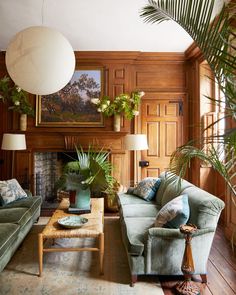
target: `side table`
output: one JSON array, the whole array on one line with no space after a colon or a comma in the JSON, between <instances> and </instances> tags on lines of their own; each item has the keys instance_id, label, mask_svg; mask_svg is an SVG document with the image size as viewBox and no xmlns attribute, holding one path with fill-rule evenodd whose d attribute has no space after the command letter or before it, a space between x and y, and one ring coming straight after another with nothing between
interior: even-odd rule
<instances>
[{"instance_id":1,"label":"side table","mask_svg":"<svg viewBox=\"0 0 236 295\"><path fill-rule=\"evenodd\" d=\"M185 248L181 269L185 277L185 279L183 282L179 282L176 286L176 291L177 289L178 294L191 295L193 295L200 294L200 290L196 283L192 282L191 280L191 276L194 272L194 263L192 255L191 243L192 235L197 229L198 228L194 225L190 224L185 224L187 225L181 225L180 228L180 232L184 234L185 234Z\"/></svg>"}]
</instances>

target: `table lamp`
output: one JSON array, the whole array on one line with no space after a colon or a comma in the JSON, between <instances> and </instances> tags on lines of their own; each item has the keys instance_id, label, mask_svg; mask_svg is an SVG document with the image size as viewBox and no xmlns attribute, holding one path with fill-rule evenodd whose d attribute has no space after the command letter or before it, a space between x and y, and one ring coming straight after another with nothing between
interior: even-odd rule
<instances>
[{"instance_id":1,"label":"table lamp","mask_svg":"<svg viewBox=\"0 0 236 295\"><path fill-rule=\"evenodd\" d=\"M137 183L139 179L138 167L137 162L137 151L142 150L147 150L148 148L147 138L146 134L129 134L125 136L124 140L124 144L125 150L135 151L134 152L134 183Z\"/></svg>"},{"instance_id":2,"label":"table lamp","mask_svg":"<svg viewBox=\"0 0 236 295\"><path fill-rule=\"evenodd\" d=\"M24 150L26 149L26 145L25 134L15 134L5 133L4 135L3 133L2 145L1 149L4 150L8 150L12 151L12 159L11 172L11 176L13 179L14 171L15 153L16 150Z\"/></svg>"}]
</instances>

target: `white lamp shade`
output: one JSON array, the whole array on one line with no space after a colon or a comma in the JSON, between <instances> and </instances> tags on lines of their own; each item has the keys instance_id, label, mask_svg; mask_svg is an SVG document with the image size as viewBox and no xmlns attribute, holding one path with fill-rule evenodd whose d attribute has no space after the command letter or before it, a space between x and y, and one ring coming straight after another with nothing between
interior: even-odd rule
<instances>
[{"instance_id":1,"label":"white lamp shade","mask_svg":"<svg viewBox=\"0 0 236 295\"><path fill-rule=\"evenodd\" d=\"M9 44L6 51L6 67L11 78L15 83L17 85L27 92L38 95L47 95L58 91L64 87L71 79L75 68L75 55L72 47L66 38L59 32L51 28L40 26L33 26L35 27L30 27L16 34Z\"/></svg>"},{"instance_id":2,"label":"white lamp shade","mask_svg":"<svg viewBox=\"0 0 236 295\"><path fill-rule=\"evenodd\" d=\"M148 149L147 136L144 134L130 134L125 136L124 141L125 149L128 150L146 150Z\"/></svg>"},{"instance_id":3,"label":"white lamp shade","mask_svg":"<svg viewBox=\"0 0 236 295\"><path fill-rule=\"evenodd\" d=\"M3 134L2 146L2 150L25 150L26 148L26 144L25 135L23 134L12 134L7 133Z\"/></svg>"}]
</instances>

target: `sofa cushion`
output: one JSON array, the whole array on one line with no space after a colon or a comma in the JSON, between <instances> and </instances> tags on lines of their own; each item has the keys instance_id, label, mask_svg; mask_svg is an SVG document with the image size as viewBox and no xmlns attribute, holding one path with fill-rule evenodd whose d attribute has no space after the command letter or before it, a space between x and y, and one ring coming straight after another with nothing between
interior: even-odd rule
<instances>
[{"instance_id":1,"label":"sofa cushion","mask_svg":"<svg viewBox=\"0 0 236 295\"><path fill-rule=\"evenodd\" d=\"M17 238L18 237L18 233L20 229L19 225L8 223L3 223L5 224L0 224L0 257L1 257L3 253L7 250L10 245L12 245Z\"/></svg>"},{"instance_id":2,"label":"sofa cushion","mask_svg":"<svg viewBox=\"0 0 236 295\"><path fill-rule=\"evenodd\" d=\"M121 220L122 226L122 230L124 233L123 237L124 236L126 240L124 242L127 244L126 247L130 255L142 255L144 251L144 247L147 237L147 232L150 227L152 227L155 221L155 218L150 217L150 218L146 217L142 218L140 217L138 218L125 218Z\"/></svg>"},{"instance_id":3,"label":"sofa cushion","mask_svg":"<svg viewBox=\"0 0 236 295\"><path fill-rule=\"evenodd\" d=\"M33 214L38 206L41 204L42 200L40 196L36 196L32 197L28 197L24 199L17 200L13 202L9 203L4 206L0 206L0 211L1 209L12 208L30 208L31 213Z\"/></svg>"},{"instance_id":4,"label":"sofa cushion","mask_svg":"<svg viewBox=\"0 0 236 295\"><path fill-rule=\"evenodd\" d=\"M161 205L162 207L170 201L178 196L182 194L183 190L189 187L191 187L194 185L183 179L182 178L180 183L179 181L179 177L177 175L176 177L171 179L167 179L167 186L164 191L163 194L161 202Z\"/></svg>"},{"instance_id":5,"label":"sofa cushion","mask_svg":"<svg viewBox=\"0 0 236 295\"><path fill-rule=\"evenodd\" d=\"M150 201L155 198L156 193L160 185L162 179L150 177L147 177L138 183L137 187L134 188L133 193L133 194L138 196L141 198L142 198L147 201Z\"/></svg>"},{"instance_id":6,"label":"sofa cushion","mask_svg":"<svg viewBox=\"0 0 236 295\"><path fill-rule=\"evenodd\" d=\"M189 218L190 213L188 201L188 196L186 193L175 198L169 202L163 207L161 209L158 213L156 218L155 225L157 227L179 228L180 225L185 224L186 224Z\"/></svg>"},{"instance_id":7,"label":"sofa cushion","mask_svg":"<svg viewBox=\"0 0 236 295\"><path fill-rule=\"evenodd\" d=\"M141 198L137 196L125 193L119 193L118 196L118 202L119 206L127 205L132 204L141 204L139 205L146 204L156 204L153 202L148 202Z\"/></svg>"},{"instance_id":8,"label":"sofa cushion","mask_svg":"<svg viewBox=\"0 0 236 295\"><path fill-rule=\"evenodd\" d=\"M6 208L0 210L0 223L13 223L21 225L21 226L27 223L28 221L32 216L31 212L29 208Z\"/></svg>"},{"instance_id":9,"label":"sofa cushion","mask_svg":"<svg viewBox=\"0 0 236 295\"><path fill-rule=\"evenodd\" d=\"M4 205L12 202L19 199L27 198L27 196L26 192L22 189L20 185L16 179L12 179L10 180L4 181L0 181L0 195L2 200L2 204Z\"/></svg>"},{"instance_id":10,"label":"sofa cushion","mask_svg":"<svg viewBox=\"0 0 236 295\"><path fill-rule=\"evenodd\" d=\"M157 205L153 204L148 204L146 201L146 204L141 204L143 205L137 204L123 205L122 208L122 214L124 218L127 217L156 217L159 210L158 209Z\"/></svg>"},{"instance_id":11,"label":"sofa cushion","mask_svg":"<svg viewBox=\"0 0 236 295\"><path fill-rule=\"evenodd\" d=\"M156 194L156 204L162 207L167 203L176 197L182 194L183 190L188 187L192 187L194 185L182 179L180 183L179 181L179 177L176 175L166 172L162 172L159 177L161 180L161 184Z\"/></svg>"}]
</instances>

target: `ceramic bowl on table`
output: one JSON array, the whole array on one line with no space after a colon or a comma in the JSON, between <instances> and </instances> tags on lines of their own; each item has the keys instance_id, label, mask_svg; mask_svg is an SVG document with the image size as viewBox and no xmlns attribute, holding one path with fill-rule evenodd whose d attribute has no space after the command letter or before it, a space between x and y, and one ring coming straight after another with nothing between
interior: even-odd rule
<instances>
[{"instance_id":1,"label":"ceramic bowl on table","mask_svg":"<svg viewBox=\"0 0 236 295\"><path fill-rule=\"evenodd\" d=\"M66 228L79 228L83 226L84 224L88 222L88 219L83 217L77 216L67 216L62 218L57 221L59 225L60 225Z\"/></svg>"}]
</instances>

